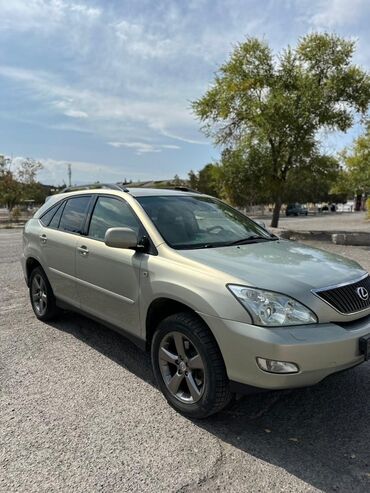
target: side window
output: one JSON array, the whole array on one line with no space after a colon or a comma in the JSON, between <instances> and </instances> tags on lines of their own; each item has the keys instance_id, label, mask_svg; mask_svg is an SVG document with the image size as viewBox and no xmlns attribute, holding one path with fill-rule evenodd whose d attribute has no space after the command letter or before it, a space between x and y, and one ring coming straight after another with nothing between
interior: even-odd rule
<instances>
[{"instance_id":1,"label":"side window","mask_svg":"<svg viewBox=\"0 0 370 493\"><path fill-rule=\"evenodd\" d=\"M59 229L70 232L80 233L82 229L90 201L91 196L82 196L80 197L75 197L68 200L64 208L60 222Z\"/></svg>"},{"instance_id":2,"label":"side window","mask_svg":"<svg viewBox=\"0 0 370 493\"><path fill-rule=\"evenodd\" d=\"M57 210L60 206L60 203L59 203L50 208L50 209L41 216L40 220L43 225L44 226L48 226L50 222L55 214Z\"/></svg>"},{"instance_id":3,"label":"side window","mask_svg":"<svg viewBox=\"0 0 370 493\"><path fill-rule=\"evenodd\" d=\"M60 206L57 211L54 215L49 224L49 228L58 229L59 224L62 213L64 208L65 202L63 202Z\"/></svg>"},{"instance_id":4,"label":"side window","mask_svg":"<svg viewBox=\"0 0 370 493\"><path fill-rule=\"evenodd\" d=\"M95 206L92 216L89 229L89 237L100 240L104 240L106 230L113 227L128 227L133 229L138 235L140 227L140 224L138 220L127 203L121 200L110 197L99 197Z\"/></svg>"}]
</instances>

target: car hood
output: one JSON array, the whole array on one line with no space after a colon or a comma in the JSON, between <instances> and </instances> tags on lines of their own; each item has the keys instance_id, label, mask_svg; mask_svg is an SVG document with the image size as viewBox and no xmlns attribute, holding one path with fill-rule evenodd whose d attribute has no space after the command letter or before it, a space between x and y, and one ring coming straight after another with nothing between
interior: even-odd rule
<instances>
[{"instance_id":1,"label":"car hood","mask_svg":"<svg viewBox=\"0 0 370 493\"><path fill-rule=\"evenodd\" d=\"M282 240L253 243L237 246L224 247L190 250L184 250L180 253L189 259L230 275L252 286L291 294L297 288L319 288L355 280L364 275L366 271L356 262L332 253L295 242Z\"/></svg>"}]
</instances>

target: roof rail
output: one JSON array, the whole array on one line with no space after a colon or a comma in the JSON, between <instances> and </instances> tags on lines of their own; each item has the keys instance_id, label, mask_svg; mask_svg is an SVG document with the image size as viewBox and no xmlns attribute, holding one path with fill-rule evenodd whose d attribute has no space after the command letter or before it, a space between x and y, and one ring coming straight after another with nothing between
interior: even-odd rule
<instances>
[{"instance_id":1,"label":"roof rail","mask_svg":"<svg viewBox=\"0 0 370 493\"><path fill-rule=\"evenodd\" d=\"M85 190L94 189L108 189L121 191L128 192L127 188L119 184L118 184L97 183L93 184L90 184L78 186L72 186L64 188L60 193L65 193L69 192Z\"/></svg>"},{"instance_id":2,"label":"roof rail","mask_svg":"<svg viewBox=\"0 0 370 493\"><path fill-rule=\"evenodd\" d=\"M176 190L185 192L198 193L196 194L201 194L202 192L195 190L185 186L175 186L172 188L169 189Z\"/></svg>"}]
</instances>

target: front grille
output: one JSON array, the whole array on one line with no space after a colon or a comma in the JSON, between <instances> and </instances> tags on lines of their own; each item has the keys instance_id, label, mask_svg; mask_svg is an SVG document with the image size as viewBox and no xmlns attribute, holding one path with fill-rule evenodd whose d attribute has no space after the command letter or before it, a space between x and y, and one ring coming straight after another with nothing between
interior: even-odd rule
<instances>
[{"instance_id":1,"label":"front grille","mask_svg":"<svg viewBox=\"0 0 370 493\"><path fill-rule=\"evenodd\" d=\"M333 307L338 311L344 314L349 314L358 312L370 308L370 275L354 283L332 288L320 290L314 290L314 293ZM366 299L362 299L358 292L358 288L364 288L364 294L368 293Z\"/></svg>"}]
</instances>

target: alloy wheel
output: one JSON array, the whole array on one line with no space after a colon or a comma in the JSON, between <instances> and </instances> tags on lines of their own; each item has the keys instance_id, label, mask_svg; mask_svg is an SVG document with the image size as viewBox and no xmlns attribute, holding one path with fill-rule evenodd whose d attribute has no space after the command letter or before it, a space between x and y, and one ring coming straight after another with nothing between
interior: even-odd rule
<instances>
[{"instance_id":1,"label":"alloy wheel","mask_svg":"<svg viewBox=\"0 0 370 493\"><path fill-rule=\"evenodd\" d=\"M47 308L47 289L46 284L44 280L41 275L37 274L32 279L31 293L33 305L38 315L41 316L45 315Z\"/></svg>"},{"instance_id":2,"label":"alloy wheel","mask_svg":"<svg viewBox=\"0 0 370 493\"><path fill-rule=\"evenodd\" d=\"M199 401L203 394L205 386L205 367L199 351L194 344L189 338L180 332L175 331L167 334L162 340L159 347L159 364L161 373L166 386L173 396L182 402L190 404Z\"/></svg>"}]
</instances>

